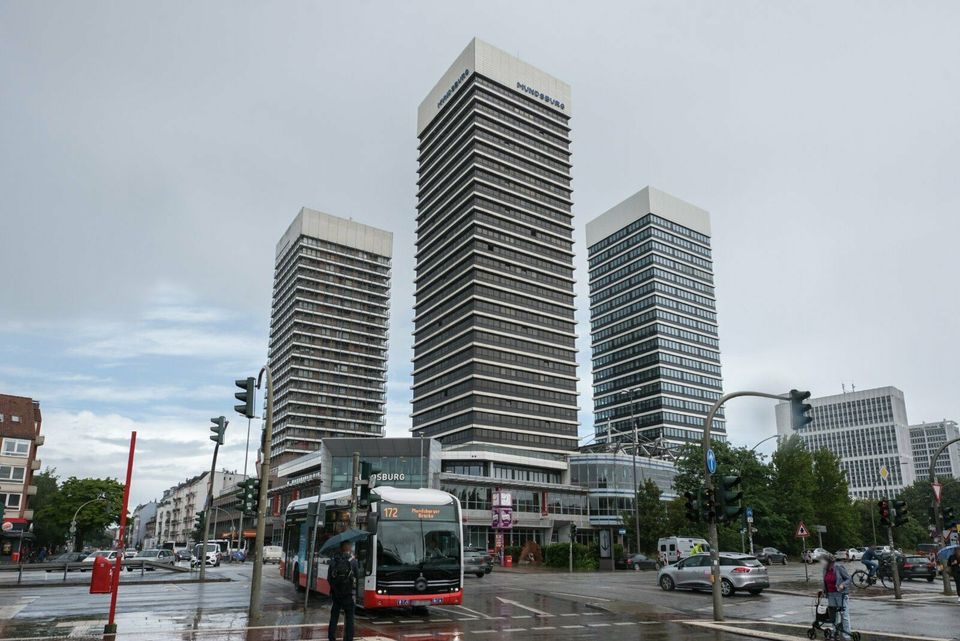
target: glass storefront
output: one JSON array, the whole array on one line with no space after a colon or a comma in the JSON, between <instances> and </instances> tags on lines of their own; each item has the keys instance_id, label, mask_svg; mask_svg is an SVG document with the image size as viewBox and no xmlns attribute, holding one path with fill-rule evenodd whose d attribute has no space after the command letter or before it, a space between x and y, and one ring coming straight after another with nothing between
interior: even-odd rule
<instances>
[{"instance_id":1,"label":"glass storefront","mask_svg":"<svg viewBox=\"0 0 960 641\"><path fill-rule=\"evenodd\" d=\"M511 492L514 512L580 515L587 515L587 497L583 494L574 494L567 492L559 492L528 490L505 487L502 489ZM460 500L462 508L466 510L481 510L488 511L492 509L492 487L481 486L444 481L441 485L441 489L454 495ZM542 509L545 504L546 510Z\"/></svg>"}]
</instances>

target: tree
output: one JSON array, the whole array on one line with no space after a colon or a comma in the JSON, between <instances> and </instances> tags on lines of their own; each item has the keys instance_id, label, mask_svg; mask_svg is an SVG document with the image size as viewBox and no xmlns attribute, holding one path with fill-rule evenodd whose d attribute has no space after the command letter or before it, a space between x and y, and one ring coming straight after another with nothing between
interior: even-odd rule
<instances>
[{"instance_id":1,"label":"tree","mask_svg":"<svg viewBox=\"0 0 960 641\"><path fill-rule=\"evenodd\" d=\"M30 507L36 514L40 514L47 505L54 501L59 491L59 479L56 473L56 469L48 467L42 472L33 475L31 483L37 487L37 492L30 500ZM63 541L63 532L51 526L49 521L34 519L34 533L37 537L36 548L45 547L49 549L60 545Z\"/></svg>"},{"instance_id":2,"label":"tree","mask_svg":"<svg viewBox=\"0 0 960 641\"><path fill-rule=\"evenodd\" d=\"M849 496L849 488L845 472L841 466L839 457L827 449L819 449L812 453L813 468L815 483L815 524L826 525L827 531L822 537L824 545L831 550L859 544L858 517L854 510L853 503Z\"/></svg>"},{"instance_id":3,"label":"tree","mask_svg":"<svg viewBox=\"0 0 960 641\"><path fill-rule=\"evenodd\" d=\"M113 479L99 479L70 477L62 483L58 491L35 514L35 523L44 528L48 528L53 541L63 541L68 537L71 520L78 509L86 503L90 502L77 513L77 527L74 542L78 549L82 548L85 540L101 537L106 527L119 521L119 513L122 506L123 485ZM96 500L101 493L106 497L103 501Z\"/></svg>"},{"instance_id":4,"label":"tree","mask_svg":"<svg viewBox=\"0 0 960 641\"><path fill-rule=\"evenodd\" d=\"M794 528L801 521L812 527L816 512L816 495L817 485L814 473L812 456L798 436L793 435L783 441L772 457L772 461L774 473L772 485L773 493L773 509L782 520L780 529L772 533L771 540L776 541L776 547L798 553L802 546L794 536Z\"/></svg>"},{"instance_id":5,"label":"tree","mask_svg":"<svg viewBox=\"0 0 960 641\"><path fill-rule=\"evenodd\" d=\"M636 538L635 515L633 511L625 512L622 516L624 527L627 532L627 541L631 550L651 553L656 551L658 539L665 535L666 515L666 505L661 499L661 491L654 481L647 478L637 491L636 498L640 521L640 540L638 546Z\"/></svg>"}]
</instances>

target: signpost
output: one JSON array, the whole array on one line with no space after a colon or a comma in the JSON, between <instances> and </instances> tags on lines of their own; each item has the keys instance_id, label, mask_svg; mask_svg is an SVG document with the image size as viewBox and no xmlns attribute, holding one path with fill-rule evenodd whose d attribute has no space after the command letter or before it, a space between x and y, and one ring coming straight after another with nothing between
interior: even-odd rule
<instances>
[{"instance_id":1,"label":"signpost","mask_svg":"<svg viewBox=\"0 0 960 641\"><path fill-rule=\"evenodd\" d=\"M814 528L818 535L818 543L819 547L823 548L822 539L822 534L827 532L826 526L822 525L815 525Z\"/></svg>"},{"instance_id":2,"label":"signpost","mask_svg":"<svg viewBox=\"0 0 960 641\"><path fill-rule=\"evenodd\" d=\"M498 488L493 493L493 500L491 526L497 534L495 539L502 565L506 565L506 556L504 552L503 530L512 530L512 497L510 492L502 491Z\"/></svg>"},{"instance_id":3,"label":"signpost","mask_svg":"<svg viewBox=\"0 0 960 641\"><path fill-rule=\"evenodd\" d=\"M795 532L795 538L799 538L802 540L803 548L803 555L801 558L805 572L805 581L809 582L809 574L808 563L805 562L806 550L806 539L810 536L810 532L801 520Z\"/></svg>"},{"instance_id":4,"label":"signpost","mask_svg":"<svg viewBox=\"0 0 960 641\"><path fill-rule=\"evenodd\" d=\"M717 467L717 462L715 454L712 448L708 448L706 454L706 464L707 468L711 474L715 474Z\"/></svg>"},{"instance_id":5,"label":"signpost","mask_svg":"<svg viewBox=\"0 0 960 641\"><path fill-rule=\"evenodd\" d=\"M933 492L936 504L938 505L941 503L942 495L942 484L938 482L934 482L932 485Z\"/></svg>"},{"instance_id":6,"label":"signpost","mask_svg":"<svg viewBox=\"0 0 960 641\"><path fill-rule=\"evenodd\" d=\"M753 526L754 520L753 511L752 507L747 507L745 511L746 521L746 528L748 536L750 554L754 556L754 551L753 534L754 530Z\"/></svg>"}]
</instances>

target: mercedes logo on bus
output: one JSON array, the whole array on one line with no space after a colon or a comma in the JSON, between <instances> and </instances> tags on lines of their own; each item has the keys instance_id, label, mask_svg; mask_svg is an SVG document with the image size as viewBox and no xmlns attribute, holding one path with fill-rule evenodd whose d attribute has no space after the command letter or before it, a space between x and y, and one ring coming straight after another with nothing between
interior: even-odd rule
<instances>
[{"instance_id":1,"label":"mercedes logo on bus","mask_svg":"<svg viewBox=\"0 0 960 641\"><path fill-rule=\"evenodd\" d=\"M424 592L427 590L428 584L427 580L422 574L416 580L414 585L415 589L419 592Z\"/></svg>"}]
</instances>

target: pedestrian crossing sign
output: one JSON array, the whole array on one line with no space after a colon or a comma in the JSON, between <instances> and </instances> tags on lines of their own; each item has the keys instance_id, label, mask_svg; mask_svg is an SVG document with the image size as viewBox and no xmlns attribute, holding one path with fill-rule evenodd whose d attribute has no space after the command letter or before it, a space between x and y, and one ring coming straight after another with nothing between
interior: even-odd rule
<instances>
[{"instance_id":1,"label":"pedestrian crossing sign","mask_svg":"<svg viewBox=\"0 0 960 641\"><path fill-rule=\"evenodd\" d=\"M796 538L807 538L810 536L810 532L803 522L801 521L798 525L795 535Z\"/></svg>"}]
</instances>

